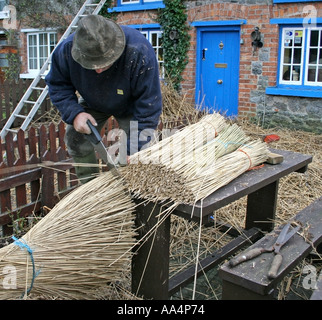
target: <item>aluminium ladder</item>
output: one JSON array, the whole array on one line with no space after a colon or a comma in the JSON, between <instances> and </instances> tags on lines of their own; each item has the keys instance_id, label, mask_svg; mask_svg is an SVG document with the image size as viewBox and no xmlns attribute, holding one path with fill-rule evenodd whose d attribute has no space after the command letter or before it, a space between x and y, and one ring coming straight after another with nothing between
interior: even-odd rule
<instances>
[{"instance_id":1,"label":"aluminium ladder","mask_svg":"<svg viewBox=\"0 0 322 320\"><path fill-rule=\"evenodd\" d=\"M53 52L51 52L38 74L32 82L4 126L0 133L1 139L5 139L4 138L9 131L16 135L21 128L24 132L30 123L37 112L40 106L46 97L48 93L48 87L46 84L43 88L40 83L42 79L44 79L49 70L52 56ZM99 13L106 1L106 0L95 1L91 0L86 0L85 2L67 29L59 41L56 46L64 40L77 28L77 24L80 18L84 17L89 14L93 14L97 15ZM24 119L22 124L20 128L16 129L10 129L17 117L18 118ZM32 105L31 109L28 115L21 114L21 112L26 105ZM39 95L36 101L32 101L30 98L35 91ZM92 3L97 2L99 3Z\"/></svg>"}]
</instances>

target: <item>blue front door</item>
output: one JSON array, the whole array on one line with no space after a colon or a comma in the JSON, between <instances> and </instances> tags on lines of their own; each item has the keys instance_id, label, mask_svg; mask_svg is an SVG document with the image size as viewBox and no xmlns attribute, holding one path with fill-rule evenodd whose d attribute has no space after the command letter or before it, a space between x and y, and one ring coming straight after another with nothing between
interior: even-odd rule
<instances>
[{"instance_id":1,"label":"blue front door","mask_svg":"<svg viewBox=\"0 0 322 320\"><path fill-rule=\"evenodd\" d=\"M238 27L204 27L198 30L197 42L198 42L196 82L196 103L204 109L206 108L211 112L218 111L228 116L236 116L238 113L238 91L239 69L240 45L240 31Z\"/></svg>"}]
</instances>

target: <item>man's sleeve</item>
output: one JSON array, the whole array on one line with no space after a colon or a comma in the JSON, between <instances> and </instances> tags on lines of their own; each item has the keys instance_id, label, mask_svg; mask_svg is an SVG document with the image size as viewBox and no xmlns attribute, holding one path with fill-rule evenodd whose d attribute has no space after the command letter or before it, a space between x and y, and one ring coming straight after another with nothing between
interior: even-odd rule
<instances>
[{"instance_id":1,"label":"man's sleeve","mask_svg":"<svg viewBox=\"0 0 322 320\"><path fill-rule=\"evenodd\" d=\"M131 140L131 147L129 140L128 145L128 153L131 154L139 150L150 141L149 135L157 128L162 110L162 100L160 84L160 76L158 64L153 51L153 56L149 59L143 58L146 64L142 65L135 75L133 92L134 100L133 120L137 121L138 135L138 144ZM133 134L131 138L133 139Z\"/></svg>"}]
</instances>

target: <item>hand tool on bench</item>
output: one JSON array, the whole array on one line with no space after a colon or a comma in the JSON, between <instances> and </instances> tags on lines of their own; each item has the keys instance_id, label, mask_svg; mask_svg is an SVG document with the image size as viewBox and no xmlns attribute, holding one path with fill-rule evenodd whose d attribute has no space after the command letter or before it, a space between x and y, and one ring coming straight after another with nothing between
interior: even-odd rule
<instances>
[{"instance_id":1,"label":"hand tool on bench","mask_svg":"<svg viewBox=\"0 0 322 320\"><path fill-rule=\"evenodd\" d=\"M284 158L282 155L270 152L269 151L268 158L266 161L266 163L273 164L278 164L283 162ZM267 143L267 144L272 142L279 141L280 139L280 137L278 135L274 134L268 134L263 136L262 137L262 141Z\"/></svg>"},{"instance_id":2,"label":"hand tool on bench","mask_svg":"<svg viewBox=\"0 0 322 320\"><path fill-rule=\"evenodd\" d=\"M86 137L92 144L97 152L104 162L108 167L113 175L119 178L123 178L117 167L115 163L105 147L104 142L103 144L102 138L100 134L96 128L90 121L91 120L87 120L87 124L91 130L91 134L87 134Z\"/></svg>"},{"instance_id":3,"label":"hand tool on bench","mask_svg":"<svg viewBox=\"0 0 322 320\"><path fill-rule=\"evenodd\" d=\"M268 159L264 162L275 165L276 164L282 163L284 159L283 155L277 154L278 153L269 152L268 155Z\"/></svg>"},{"instance_id":4,"label":"hand tool on bench","mask_svg":"<svg viewBox=\"0 0 322 320\"><path fill-rule=\"evenodd\" d=\"M298 226L289 231L291 224L287 223L283 228L280 233L276 241L272 246L268 248L260 247L255 248L250 250L245 253L242 253L229 261L230 267L234 267L241 263L252 259L266 252L274 252L275 254L273 261L268 272L268 279L272 279L276 278L277 274L282 262L283 258L280 252L281 247L291 239L294 235L294 234L298 232L301 226Z\"/></svg>"}]
</instances>

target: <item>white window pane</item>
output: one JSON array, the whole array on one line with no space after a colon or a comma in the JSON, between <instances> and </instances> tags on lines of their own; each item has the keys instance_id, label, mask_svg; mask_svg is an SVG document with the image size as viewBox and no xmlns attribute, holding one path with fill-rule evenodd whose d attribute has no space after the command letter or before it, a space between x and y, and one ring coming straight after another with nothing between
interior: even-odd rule
<instances>
[{"instance_id":1,"label":"white window pane","mask_svg":"<svg viewBox=\"0 0 322 320\"><path fill-rule=\"evenodd\" d=\"M55 34L51 33L50 36L50 51L51 53L54 49L57 43L57 34Z\"/></svg>"},{"instance_id":2,"label":"white window pane","mask_svg":"<svg viewBox=\"0 0 322 320\"><path fill-rule=\"evenodd\" d=\"M290 66L284 65L283 68L283 78L281 79L288 81L290 80L291 68Z\"/></svg>"},{"instance_id":3,"label":"white window pane","mask_svg":"<svg viewBox=\"0 0 322 320\"><path fill-rule=\"evenodd\" d=\"M299 48L294 48L293 59L293 63L298 64L302 63L301 62L302 54L302 50L301 48L297 49Z\"/></svg>"},{"instance_id":4,"label":"white window pane","mask_svg":"<svg viewBox=\"0 0 322 320\"><path fill-rule=\"evenodd\" d=\"M291 81L297 82L297 80L298 82L300 78L301 80L301 69L300 65L296 66L297 65L293 66L292 73Z\"/></svg>"},{"instance_id":5,"label":"white window pane","mask_svg":"<svg viewBox=\"0 0 322 320\"><path fill-rule=\"evenodd\" d=\"M291 63L292 53L292 49L287 48L285 49L284 50L284 63Z\"/></svg>"},{"instance_id":6,"label":"white window pane","mask_svg":"<svg viewBox=\"0 0 322 320\"><path fill-rule=\"evenodd\" d=\"M319 31L315 30L316 31L311 31L310 43L310 47L314 46L318 46Z\"/></svg>"},{"instance_id":7,"label":"white window pane","mask_svg":"<svg viewBox=\"0 0 322 320\"><path fill-rule=\"evenodd\" d=\"M29 38L29 44L30 46L34 46L37 45L37 36L35 35L30 35Z\"/></svg>"},{"instance_id":8,"label":"white window pane","mask_svg":"<svg viewBox=\"0 0 322 320\"><path fill-rule=\"evenodd\" d=\"M322 83L322 66L319 66L318 69L318 77L317 81L320 83Z\"/></svg>"},{"instance_id":9,"label":"white window pane","mask_svg":"<svg viewBox=\"0 0 322 320\"><path fill-rule=\"evenodd\" d=\"M303 58L304 31L303 29L302 29L285 28L283 31L282 42L282 53L281 76L280 78L282 83L286 83L299 84L302 80Z\"/></svg>"},{"instance_id":10,"label":"white window pane","mask_svg":"<svg viewBox=\"0 0 322 320\"><path fill-rule=\"evenodd\" d=\"M40 46L43 46L48 44L47 38L47 34L39 34L39 42Z\"/></svg>"},{"instance_id":11,"label":"white window pane","mask_svg":"<svg viewBox=\"0 0 322 320\"><path fill-rule=\"evenodd\" d=\"M55 47L57 43L57 34L52 32L50 33L46 33L42 32L42 33L28 35L28 61L30 70L39 70L43 65L47 59L49 54Z\"/></svg>"},{"instance_id":12,"label":"white window pane","mask_svg":"<svg viewBox=\"0 0 322 320\"><path fill-rule=\"evenodd\" d=\"M305 84L309 85L316 86L316 85L321 86L322 80L322 39L321 41L322 35L322 28L318 28L316 29L308 30L308 36L309 40L307 46L307 56L308 54L307 63L307 73L306 80Z\"/></svg>"},{"instance_id":13,"label":"white window pane","mask_svg":"<svg viewBox=\"0 0 322 320\"><path fill-rule=\"evenodd\" d=\"M309 67L308 70L308 79L306 79L310 82L315 82L316 74L316 68L314 67Z\"/></svg>"}]
</instances>

